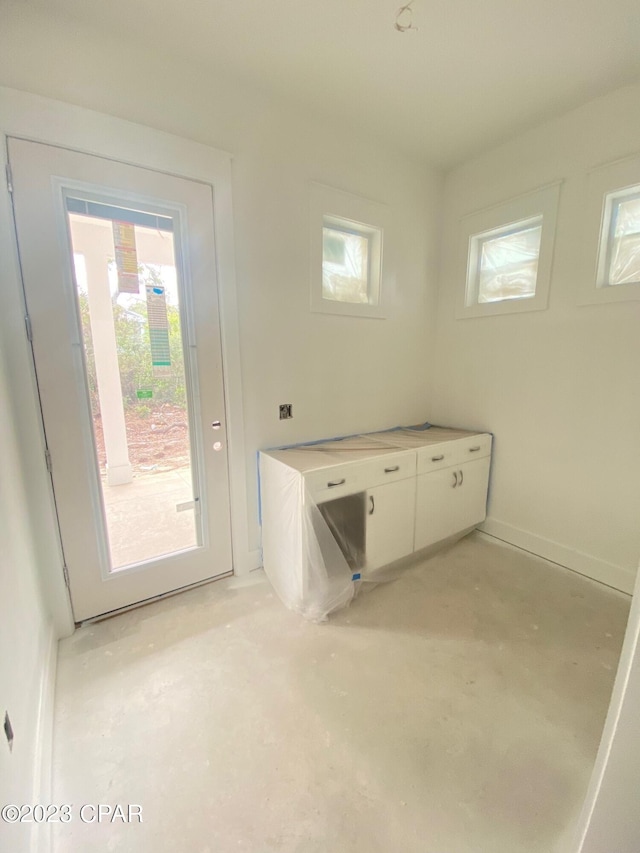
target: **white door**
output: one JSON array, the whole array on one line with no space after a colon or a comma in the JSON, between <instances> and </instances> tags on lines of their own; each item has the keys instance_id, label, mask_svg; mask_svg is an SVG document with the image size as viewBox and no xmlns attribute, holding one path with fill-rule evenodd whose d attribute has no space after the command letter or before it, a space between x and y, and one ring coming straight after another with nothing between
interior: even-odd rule
<instances>
[{"instance_id":1,"label":"white door","mask_svg":"<svg viewBox=\"0 0 640 853\"><path fill-rule=\"evenodd\" d=\"M34 357L56 506L75 619L80 622L232 571L227 449L216 272L212 186L44 144L10 138L9 151L18 242Z\"/></svg>"}]
</instances>

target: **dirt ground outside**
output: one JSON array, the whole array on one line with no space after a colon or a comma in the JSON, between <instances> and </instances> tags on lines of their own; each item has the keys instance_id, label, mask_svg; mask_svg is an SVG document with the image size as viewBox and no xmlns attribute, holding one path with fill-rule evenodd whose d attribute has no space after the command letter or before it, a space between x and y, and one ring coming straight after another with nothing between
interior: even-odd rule
<instances>
[{"instance_id":1,"label":"dirt ground outside","mask_svg":"<svg viewBox=\"0 0 640 853\"><path fill-rule=\"evenodd\" d=\"M190 454L187 411L181 407L166 403L139 411L133 409L125 412L125 417L130 460L134 474L149 474L162 473L189 466L190 462ZM106 473L106 456L101 418L98 413L94 418L94 427L99 466L102 475Z\"/></svg>"}]
</instances>

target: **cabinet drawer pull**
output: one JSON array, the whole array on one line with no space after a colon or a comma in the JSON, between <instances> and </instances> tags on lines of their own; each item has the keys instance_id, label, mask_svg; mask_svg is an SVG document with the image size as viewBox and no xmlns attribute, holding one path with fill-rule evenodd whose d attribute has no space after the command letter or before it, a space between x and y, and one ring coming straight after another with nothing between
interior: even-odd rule
<instances>
[{"instance_id":1,"label":"cabinet drawer pull","mask_svg":"<svg viewBox=\"0 0 640 853\"><path fill-rule=\"evenodd\" d=\"M460 477L459 485L462 486L464 477L463 476L463 471L461 470L458 472Z\"/></svg>"},{"instance_id":2,"label":"cabinet drawer pull","mask_svg":"<svg viewBox=\"0 0 640 853\"><path fill-rule=\"evenodd\" d=\"M369 497L371 507L370 505L369 515L373 515L375 510L375 505L374 498L371 494Z\"/></svg>"},{"instance_id":3,"label":"cabinet drawer pull","mask_svg":"<svg viewBox=\"0 0 640 853\"><path fill-rule=\"evenodd\" d=\"M441 461L445 458L443 454L437 456L431 457L431 461L434 462Z\"/></svg>"},{"instance_id":4,"label":"cabinet drawer pull","mask_svg":"<svg viewBox=\"0 0 640 853\"><path fill-rule=\"evenodd\" d=\"M452 488L456 488L458 484L458 472L453 472L453 475L454 481L452 484Z\"/></svg>"},{"instance_id":5,"label":"cabinet drawer pull","mask_svg":"<svg viewBox=\"0 0 640 853\"><path fill-rule=\"evenodd\" d=\"M469 452L476 452L481 450L481 446L479 445L477 446L476 446L469 448Z\"/></svg>"},{"instance_id":6,"label":"cabinet drawer pull","mask_svg":"<svg viewBox=\"0 0 640 853\"><path fill-rule=\"evenodd\" d=\"M389 467L384 469L384 473L391 473L396 472L400 470L400 465L395 465L397 466Z\"/></svg>"},{"instance_id":7,"label":"cabinet drawer pull","mask_svg":"<svg viewBox=\"0 0 640 853\"><path fill-rule=\"evenodd\" d=\"M346 480L345 478L342 479L328 482L327 485L328 488L339 486L345 484Z\"/></svg>"}]
</instances>

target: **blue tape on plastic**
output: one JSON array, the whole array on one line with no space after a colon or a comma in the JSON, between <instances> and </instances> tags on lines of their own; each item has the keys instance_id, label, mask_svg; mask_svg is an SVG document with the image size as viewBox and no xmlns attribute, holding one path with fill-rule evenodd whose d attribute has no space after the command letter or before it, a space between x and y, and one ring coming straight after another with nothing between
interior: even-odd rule
<instances>
[{"instance_id":1,"label":"blue tape on plastic","mask_svg":"<svg viewBox=\"0 0 640 853\"><path fill-rule=\"evenodd\" d=\"M356 573L352 575L352 579L353 581L362 579L361 578L361 573Z\"/></svg>"}]
</instances>

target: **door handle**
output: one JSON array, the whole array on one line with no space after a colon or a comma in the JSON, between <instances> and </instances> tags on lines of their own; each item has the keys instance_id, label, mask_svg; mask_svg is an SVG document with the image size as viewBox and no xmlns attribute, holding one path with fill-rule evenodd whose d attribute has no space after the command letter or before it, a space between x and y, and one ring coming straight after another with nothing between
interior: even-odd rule
<instances>
[{"instance_id":1,"label":"door handle","mask_svg":"<svg viewBox=\"0 0 640 853\"><path fill-rule=\"evenodd\" d=\"M461 469L459 472L460 478L459 485L462 486L463 484L463 472Z\"/></svg>"},{"instance_id":2,"label":"door handle","mask_svg":"<svg viewBox=\"0 0 640 853\"><path fill-rule=\"evenodd\" d=\"M479 446L476 446L469 448L469 452L471 453L479 451L481 448L481 446L477 445Z\"/></svg>"},{"instance_id":3,"label":"door handle","mask_svg":"<svg viewBox=\"0 0 640 853\"><path fill-rule=\"evenodd\" d=\"M400 470L400 465L395 465L397 466L386 468L384 469L384 473L391 473L396 472Z\"/></svg>"},{"instance_id":4,"label":"door handle","mask_svg":"<svg viewBox=\"0 0 640 853\"><path fill-rule=\"evenodd\" d=\"M431 461L435 462L440 461L442 461L444 458L444 454L442 454L437 456L431 457Z\"/></svg>"},{"instance_id":5,"label":"door handle","mask_svg":"<svg viewBox=\"0 0 640 853\"><path fill-rule=\"evenodd\" d=\"M347 479L342 479L328 482L327 485L328 488L339 486L345 484L346 480Z\"/></svg>"},{"instance_id":6,"label":"door handle","mask_svg":"<svg viewBox=\"0 0 640 853\"><path fill-rule=\"evenodd\" d=\"M369 512L369 515L373 515L375 508L374 496L370 495L369 498L371 505Z\"/></svg>"},{"instance_id":7,"label":"door handle","mask_svg":"<svg viewBox=\"0 0 640 853\"><path fill-rule=\"evenodd\" d=\"M458 484L458 472L453 472L454 481L452 485L452 488L456 488Z\"/></svg>"}]
</instances>

